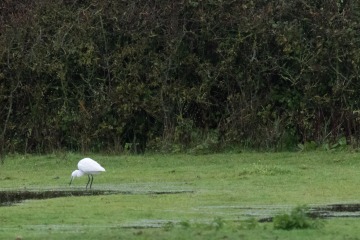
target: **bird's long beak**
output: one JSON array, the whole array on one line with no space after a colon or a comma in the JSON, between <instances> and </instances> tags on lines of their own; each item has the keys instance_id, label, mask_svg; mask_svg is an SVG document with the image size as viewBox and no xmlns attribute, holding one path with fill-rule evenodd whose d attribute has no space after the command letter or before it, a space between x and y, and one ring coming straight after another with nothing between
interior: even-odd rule
<instances>
[{"instance_id":1,"label":"bird's long beak","mask_svg":"<svg viewBox=\"0 0 360 240\"><path fill-rule=\"evenodd\" d=\"M73 180L73 177L71 177L71 182L70 180L69 186L70 186Z\"/></svg>"}]
</instances>

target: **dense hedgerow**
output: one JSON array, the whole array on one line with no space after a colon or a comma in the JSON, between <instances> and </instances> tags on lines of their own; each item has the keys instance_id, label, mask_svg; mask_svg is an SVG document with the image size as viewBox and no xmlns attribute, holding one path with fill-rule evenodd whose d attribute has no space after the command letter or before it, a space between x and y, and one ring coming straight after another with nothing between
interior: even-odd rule
<instances>
[{"instance_id":1,"label":"dense hedgerow","mask_svg":"<svg viewBox=\"0 0 360 240\"><path fill-rule=\"evenodd\" d=\"M195 151L218 150L230 145L251 148L288 149L302 142L333 143L344 137L348 143L356 145L360 137L358 116L360 93L359 69L360 63L360 9L356 1L313 1L307 0L279 1L161 0L110 1L106 0L70 1L61 0L47 1L16 0L0 2L0 134L1 152L47 152L60 149L79 151L128 151L144 152L145 148L155 150L179 151L190 149Z\"/></svg>"}]
</instances>

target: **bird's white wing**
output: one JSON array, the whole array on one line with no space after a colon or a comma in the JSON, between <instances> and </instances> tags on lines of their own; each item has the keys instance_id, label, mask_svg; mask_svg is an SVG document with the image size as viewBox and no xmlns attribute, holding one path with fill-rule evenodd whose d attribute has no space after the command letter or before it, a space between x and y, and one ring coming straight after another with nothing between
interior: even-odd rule
<instances>
[{"instance_id":1,"label":"bird's white wing","mask_svg":"<svg viewBox=\"0 0 360 240\"><path fill-rule=\"evenodd\" d=\"M86 173L94 174L96 173L105 171L105 169L98 163L94 160L90 158L85 158L81 160L80 160L78 164L78 169Z\"/></svg>"}]
</instances>

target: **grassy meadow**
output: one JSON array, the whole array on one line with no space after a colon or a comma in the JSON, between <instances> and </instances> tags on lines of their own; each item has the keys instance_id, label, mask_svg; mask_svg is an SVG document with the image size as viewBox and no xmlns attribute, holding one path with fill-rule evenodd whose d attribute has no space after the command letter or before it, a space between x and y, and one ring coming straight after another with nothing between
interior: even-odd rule
<instances>
[{"instance_id":1,"label":"grassy meadow","mask_svg":"<svg viewBox=\"0 0 360 240\"><path fill-rule=\"evenodd\" d=\"M150 154L137 156L125 155L87 155L99 162L107 171L94 177L93 190L117 190L121 194L76 197L74 196L35 200L28 200L9 206L0 206L0 239L91 239L358 239L357 227L359 223L357 218L335 218L320 220L323 224L318 228L287 230L275 230L272 222L261 223L256 221L263 216L280 214L286 212L299 205L320 205L340 203L359 203L360 165L359 154L355 152L339 152L313 151L315 152L251 153L196 155L177 154L172 155ZM16 190L21 191L46 191L85 190L87 177L78 178L69 186L71 172L77 168L77 163L83 156L71 153L60 153L42 156L32 155L13 155L7 157L4 164L0 166L0 191Z\"/></svg>"}]
</instances>

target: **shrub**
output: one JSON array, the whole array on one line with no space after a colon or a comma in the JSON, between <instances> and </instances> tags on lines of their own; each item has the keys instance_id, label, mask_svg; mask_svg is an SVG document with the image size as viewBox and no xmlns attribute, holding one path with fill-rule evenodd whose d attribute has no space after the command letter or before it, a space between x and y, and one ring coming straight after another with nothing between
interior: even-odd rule
<instances>
[{"instance_id":1,"label":"shrub","mask_svg":"<svg viewBox=\"0 0 360 240\"><path fill-rule=\"evenodd\" d=\"M308 214L308 208L305 206L298 206L292 210L290 214L281 214L275 217L274 220L274 229L278 229L288 230L297 229L318 228L321 224L318 220L311 219Z\"/></svg>"}]
</instances>

